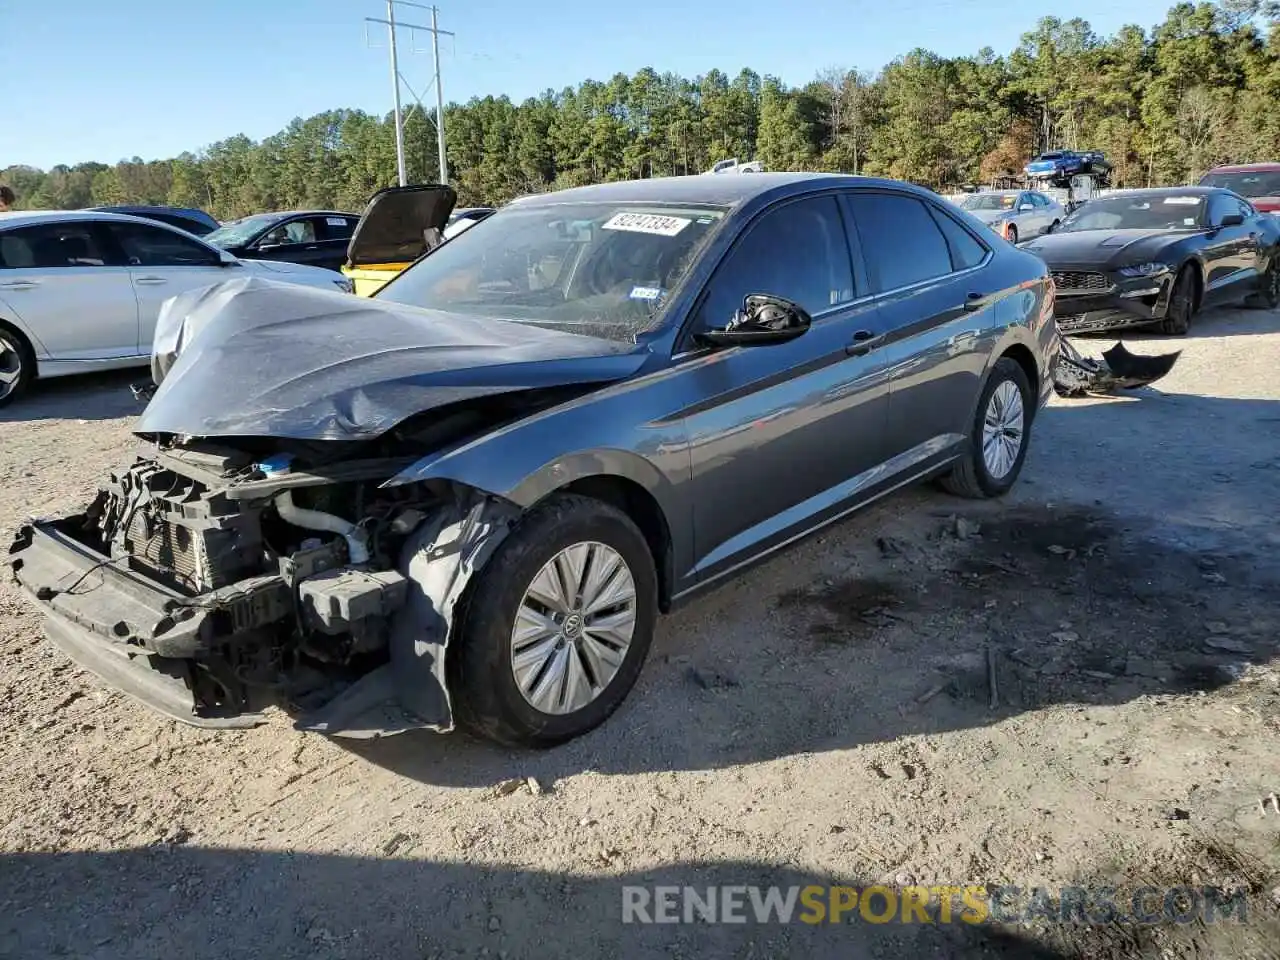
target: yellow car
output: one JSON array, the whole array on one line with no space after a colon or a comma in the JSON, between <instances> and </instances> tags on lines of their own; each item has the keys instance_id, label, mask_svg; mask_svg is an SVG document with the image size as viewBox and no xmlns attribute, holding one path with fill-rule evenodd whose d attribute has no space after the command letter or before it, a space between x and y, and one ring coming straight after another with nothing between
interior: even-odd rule
<instances>
[{"instance_id":1,"label":"yellow car","mask_svg":"<svg viewBox=\"0 0 1280 960\"><path fill-rule=\"evenodd\" d=\"M342 272L352 283L354 293L360 296L371 296L400 272L444 241L444 232L457 199L456 191L446 185L427 184L385 188L371 198L350 240Z\"/></svg>"}]
</instances>

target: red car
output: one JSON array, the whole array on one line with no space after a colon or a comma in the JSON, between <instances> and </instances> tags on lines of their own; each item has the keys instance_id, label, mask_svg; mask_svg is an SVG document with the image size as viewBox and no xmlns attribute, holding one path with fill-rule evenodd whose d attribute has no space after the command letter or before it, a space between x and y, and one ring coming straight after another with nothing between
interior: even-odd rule
<instances>
[{"instance_id":1,"label":"red car","mask_svg":"<svg viewBox=\"0 0 1280 960\"><path fill-rule=\"evenodd\" d=\"M1228 189L1249 200L1254 207L1261 212L1280 214L1280 161L1249 164L1220 166L1208 171L1199 182L1201 186L1210 186Z\"/></svg>"}]
</instances>

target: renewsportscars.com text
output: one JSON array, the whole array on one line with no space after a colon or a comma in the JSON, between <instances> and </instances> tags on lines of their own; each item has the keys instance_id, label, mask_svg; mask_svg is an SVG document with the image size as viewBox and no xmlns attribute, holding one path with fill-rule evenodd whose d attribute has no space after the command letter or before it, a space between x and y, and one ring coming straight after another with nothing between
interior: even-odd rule
<instances>
[{"instance_id":1,"label":"renewsportscars.com text","mask_svg":"<svg viewBox=\"0 0 1280 960\"><path fill-rule=\"evenodd\" d=\"M814 885L781 887L741 886L628 886L622 887L622 919L624 923L683 923L832 924L862 921L872 923L980 924L986 922L1017 923L1037 920L1094 924L1131 923L1139 924L1246 921L1246 894L1207 886L1143 887L1128 891L1107 887L1022 888L1014 886L912 886L897 888L878 885L863 887Z\"/></svg>"}]
</instances>

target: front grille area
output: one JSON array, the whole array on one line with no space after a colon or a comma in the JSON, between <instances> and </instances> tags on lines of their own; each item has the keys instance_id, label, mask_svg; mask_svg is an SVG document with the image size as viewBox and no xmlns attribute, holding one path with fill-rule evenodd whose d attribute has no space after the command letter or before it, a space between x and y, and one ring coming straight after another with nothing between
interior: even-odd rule
<instances>
[{"instance_id":1,"label":"front grille area","mask_svg":"<svg viewBox=\"0 0 1280 960\"><path fill-rule=\"evenodd\" d=\"M1060 271L1050 273L1056 287L1061 290L1084 291L1106 291L1110 285L1105 275L1101 273L1091 272Z\"/></svg>"}]
</instances>

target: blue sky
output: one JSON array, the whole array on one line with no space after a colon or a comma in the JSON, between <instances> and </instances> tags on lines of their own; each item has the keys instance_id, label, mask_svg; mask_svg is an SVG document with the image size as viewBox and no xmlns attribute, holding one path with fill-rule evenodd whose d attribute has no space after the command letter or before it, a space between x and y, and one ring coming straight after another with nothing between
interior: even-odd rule
<instances>
[{"instance_id":1,"label":"blue sky","mask_svg":"<svg viewBox=\"0 0 1280 960\"><path fill-rule=\"evenodd\" d=\"M22 6L21 29L0 28L4 118L0 123L0 168L16 162L40 166L131 157L164 158L242 132L257 140L278 131L293 118L344 105L381 113L390 109L391 93L385 34L379 48L366 48L364 16L385 17L385 0L114 0L59 0ZM1067 8L1041 0L896 0L851 3L832 0L653 0L631 4L561 0L557 3L439 1L441 28L456 31L456 38L441 38L443 86L447 102L503 92L517 101L540 92L647 66L693 76L717 67L732 75L744 65L798 85L832 64L874 70L917 45L947 55L970 54L986 44L1006 54L1039 17L1056 13L1084 17L1103 35L1130 21L1148 28L1162 19L1172 0L1076 0ZM429 36L420 33L415 54L402 35L401 71L429 105L433 101ZM403 7L397 17L427 24L429 12Z\"/></svg>"}]
</instances>

